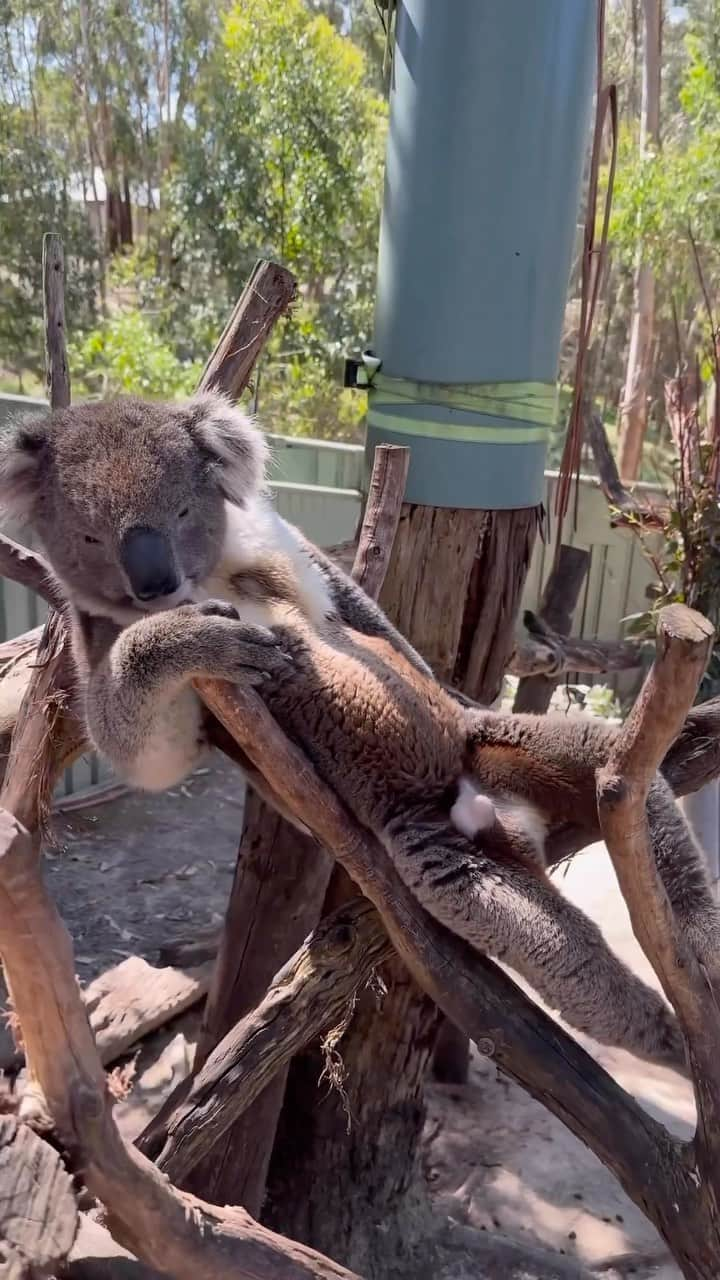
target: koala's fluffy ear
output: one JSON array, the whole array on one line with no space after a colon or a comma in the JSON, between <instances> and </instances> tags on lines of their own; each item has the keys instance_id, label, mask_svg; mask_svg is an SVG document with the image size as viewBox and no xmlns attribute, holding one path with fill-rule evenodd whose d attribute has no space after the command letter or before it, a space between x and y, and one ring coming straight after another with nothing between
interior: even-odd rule
<instances>
[{"instance_id":1,"label":"koala's fluffy ear","mask_svg":"<svg viewBox=\"0 0 720 1280\"><path fill-rule=\"evenodd\" d=\"M41 472L48 448L50 419L44 416L28 416L14 422L0 437L0 514L3 518L24 521L31 520L38 497Z\"/></svg>"},{"instance_id":2,"label":"koala's fluffy ear","mask_svg":"<svg viewBox=\"0 0 720 1280\"><path fill-rule=\"evenodd\" d=\"M208 392L191 398L183 407L183 416L188 430L202 452L216 464L218 482L226 498L237 505L241 505L263 489L269 449L262 433L249 416L219 393Z\"/></svg>"}]
</instances>

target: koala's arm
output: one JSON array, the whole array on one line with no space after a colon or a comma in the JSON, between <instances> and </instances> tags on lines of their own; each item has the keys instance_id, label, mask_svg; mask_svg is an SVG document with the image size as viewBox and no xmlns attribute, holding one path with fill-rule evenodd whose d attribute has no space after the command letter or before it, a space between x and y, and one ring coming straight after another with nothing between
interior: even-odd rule
<instances>
[{"instance_id":1,"label":"koala's arm","mask_svg":"<svg viewBox=\"0 0 720 1280\"><path fill-rule=\"evenodd\" d=\"M288 662L271 631L239 622L231 606L210 602L145 616L118 633L117 628L101 619L81 617L78 651L80 671L84 675L85 717L90 738L120 776L144 790L161 790L180 781L196 766L206 746L203 708L190 683L195 676L205 675L238 683L258 684L266 675L276 674Z\"/></svg>"},{"instance_id":2,"label":"koala's arm","mask_svg":"<svg viewBox=\"0 0 720 1280\"><path fill-rule=\"evenodd\" d=\"M429 666L387 618L380 607L350 577L319 549L305 539L308 552L322 572L328 584L337 613L343 623L364 635L384 638L420 672L432 676Z\"/></svg>"}]
</instances>

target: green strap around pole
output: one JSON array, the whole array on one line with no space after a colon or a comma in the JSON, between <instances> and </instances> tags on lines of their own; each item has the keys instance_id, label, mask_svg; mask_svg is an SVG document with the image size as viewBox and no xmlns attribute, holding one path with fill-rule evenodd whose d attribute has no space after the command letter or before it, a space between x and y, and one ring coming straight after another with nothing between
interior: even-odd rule
<instances>
[{"instance_id":1,"label":"green strap around pole","mask_svg":"<svg viewBox=\"0 0 720 1280\"><path fill-rule=\"evenodd\" d=\"M413 465L406 500L431 505L499 509L538 504L544 500L544 462L550 430L556 419L557 386L539 383L435 384L375 375L368 387L367 442L371 451L378 442L411 445Z\"/></svg>"}]
</instances>

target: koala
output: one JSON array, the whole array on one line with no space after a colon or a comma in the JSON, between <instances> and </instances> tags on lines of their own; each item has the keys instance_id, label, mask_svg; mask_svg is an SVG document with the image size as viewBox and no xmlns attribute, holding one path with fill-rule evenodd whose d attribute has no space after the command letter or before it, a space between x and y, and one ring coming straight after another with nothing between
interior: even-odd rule
<instances>
[{"instance_id":1,"label":"koala","mask_svg":"<svg viewBox=\"0 0 720 1280\"><path fill-rule=\"evenodd\" d=\"M594 801L594 770L607 756L614 732L599 722L500 715L465 707L440 687L423 661L354 583L272 511L264 492L265 448L261 434L244 414L213 393L170 406L130 401L80 406L17 425L0 445L0 507L36 531L67 599L84 713L92 740L120 774L146 790L167 787L193 769L207 741L202 707L190 685L197 674L256 686L273 716L357 819L382 842L402 878L430 914L476 947L515 968L573 1027L650 1059L684 1067L683 1041L668 1005L615 958L594 923L561 896L544 872L544 830ZM657 779L647 808L659 869L674 907L714 975L720 941L717 913L702 858L666 785Z\"/></svg>"},{"instance_id":2,"label":"koala","mask_svg":"<svg viewBox=\"0 0 720 1280\"><path fill-rule=\"evenodd\" d=\"M429 668L356 585L273 511L263 487L268 452L261 431L220 395L197 396L184 405L153 405L130 399L112 404L85 404L46 418L33 417L17 425L0 452L0 496L6 516L30 525L39 538L67 600L85 718L92 742L124 779L144 789L161 790L184 778L199 762L207 746L203 707L188 683L191 672L256 683L285 661L267 628L267 574L284 579L308 618L318 627L336 611L370 634L384 634L422 670ZM156 681L169 609L178 671L163 662L163 676ZM134 671L140 621L140 645L156 648L156 664ZM243 600L244 632L228 605L234 595Z\"/></svg>"}]
</instances>

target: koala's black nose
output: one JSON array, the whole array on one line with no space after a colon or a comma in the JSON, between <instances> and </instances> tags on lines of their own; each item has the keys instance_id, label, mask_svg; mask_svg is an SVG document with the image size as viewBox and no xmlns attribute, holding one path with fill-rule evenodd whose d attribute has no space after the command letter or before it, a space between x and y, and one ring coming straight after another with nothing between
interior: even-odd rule
<instances>
[{"instance_id":1,"label":"koala's black nose","mask_svg":"<svg viewBox=\"0 0 720 1280\"><path fill-rule=\"evenodd\" d=\"M129 580L133 592L138 599L148 601L173 594L180 587L180 579L170 542L161 531L148 527L138 526L129 529L123 537L120 552L121 562Z\"/></svg>"}]
</instances>

